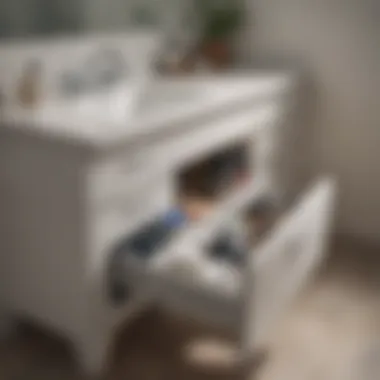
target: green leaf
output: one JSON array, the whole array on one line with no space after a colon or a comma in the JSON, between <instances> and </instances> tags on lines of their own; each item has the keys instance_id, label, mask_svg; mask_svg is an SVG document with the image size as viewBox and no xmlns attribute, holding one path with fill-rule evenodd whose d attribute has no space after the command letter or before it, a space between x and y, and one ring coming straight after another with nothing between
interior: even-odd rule
<instances>
[{"instance_id":1,"label":"green leaf","mask_svg":"<svg viewBox=\"0 0 380 380\"><path fill-rule=\"evenodd\" d=\"M207 39L212 39L225 38L232 35L242 23L243 9L238 0L194 0L195 9L200 20L203 37Z\"/></svg>"}]
</instances>

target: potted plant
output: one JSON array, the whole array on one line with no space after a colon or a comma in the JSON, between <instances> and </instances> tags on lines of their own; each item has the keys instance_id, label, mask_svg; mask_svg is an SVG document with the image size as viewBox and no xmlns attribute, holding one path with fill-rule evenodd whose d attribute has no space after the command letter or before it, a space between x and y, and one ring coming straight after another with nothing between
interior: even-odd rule
<instances>
[{"instance_id":1,"label":"potted plant","mask_svg":"<svg viewBox=\"0 0 380 380\"><path fill-rule=\"evenodd\" d=\"M200 22L200 41L199 52L204 59L215 68L222 68L227 66L231 63L232 57L232 43L242 23L243 15L244 10L239 0L195 0L196 4L196 9Z\"/></svg>"}]
</instances>

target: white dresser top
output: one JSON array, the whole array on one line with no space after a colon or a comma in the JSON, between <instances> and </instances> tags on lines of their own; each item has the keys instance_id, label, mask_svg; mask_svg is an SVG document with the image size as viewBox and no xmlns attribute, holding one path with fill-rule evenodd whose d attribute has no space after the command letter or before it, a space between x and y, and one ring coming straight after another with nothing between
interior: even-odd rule
<instances>
[{"instance_id":1,"label":"white dresser top","mask_svg":"<svg viewBox=\"0 0 380 380\"><path fill-rule=\"evenodd\" d=\"M160 95L160 87L156 87L156 92L153 97L143 95L132 112L125 105L126 87L122 85L111 93L92 95L80 101L61 102L34 109L23 109L19 107L9 107L4 110L1 116L2 124L9 128L16 128L21 131L26 131L83 143L95 147L104 148L121 143L136 137L169 127L175 127L191 118L200 117L205 114L221 112L227 107L236 106L247 101L266 99L274 99L288 89L292 82L292 75L288 73L265 73L258 72L243 76L217 78L209 77L193 79L181 79L165 80L165 91Z\"/></svg>"}]
</instances>

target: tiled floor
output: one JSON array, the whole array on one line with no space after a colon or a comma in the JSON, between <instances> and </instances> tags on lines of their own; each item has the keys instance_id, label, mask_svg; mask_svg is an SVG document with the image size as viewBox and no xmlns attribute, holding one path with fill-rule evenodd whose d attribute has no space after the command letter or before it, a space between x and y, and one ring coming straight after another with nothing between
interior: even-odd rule
<instances>
[{"instance_id":1,"label":"tiled floor","mask_svg":"<svg viewBox=\"0 0 380 380\"><path fill-rule=\"evenodd\" d=\"M373 380L380 379L380 260L374 251L357 245L340 243L333 250L333 255L317 280L304 295L286 320L274 331L268 359L256 375L258 380ZM236 378L224 370L224 376L202 370L185 359L184 349L191 338L204 335L204 331L194 330L193 326L183 324L152 313L142 317L120 335L114 360L110 367L108 378L112 380L125 379L141 380L200 379L230 379ZM31 331L24 331L20 336L2 345L0 352L0 380L82 380L65 349L53 340Z\"/></svg>"}]
</instances>

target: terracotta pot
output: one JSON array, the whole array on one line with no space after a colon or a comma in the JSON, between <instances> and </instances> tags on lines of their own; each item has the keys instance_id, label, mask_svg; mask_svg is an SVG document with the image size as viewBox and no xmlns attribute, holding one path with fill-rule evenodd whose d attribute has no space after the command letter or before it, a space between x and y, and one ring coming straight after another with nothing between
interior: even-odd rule
<instances>
[{"instance_id":1,"label":"terracotta pot","mask_svg":"<svg viewBox=\"0 0 380 380\"><path fill-rule=\"evenodd\" d=\"M217 68L222 68L228 66L231 62L232 58L232 54L230 45L226 41L220 40L213 41L206 41L203 45L201 49L201 53L206 60L213 66Z\"/></svg>"}]
</instances>

